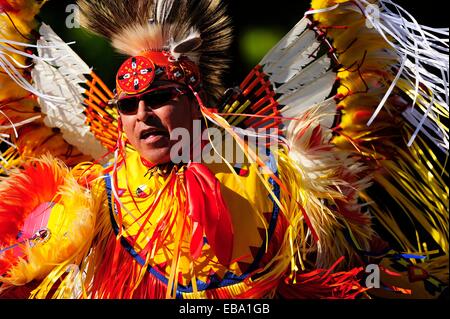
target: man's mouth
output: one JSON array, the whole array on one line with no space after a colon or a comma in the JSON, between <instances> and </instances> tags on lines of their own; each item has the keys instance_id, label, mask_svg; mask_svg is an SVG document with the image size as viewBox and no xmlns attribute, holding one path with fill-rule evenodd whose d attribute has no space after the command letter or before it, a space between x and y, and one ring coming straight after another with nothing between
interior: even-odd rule
<instances>
[{"instance_id":1,"label":"man's mouth","mask_svg":"<svg viewBox=\"0 0 450 319\"><path fill-rule=\"evenodd\" d=\"M169 132L166 131L166 130L155 128L152 128L144 130L140 133L140 139L143 140L150 141L154 139L159 139L157 138L165 137L169 138L170 137Z\"/></svg>"}]
</instances>

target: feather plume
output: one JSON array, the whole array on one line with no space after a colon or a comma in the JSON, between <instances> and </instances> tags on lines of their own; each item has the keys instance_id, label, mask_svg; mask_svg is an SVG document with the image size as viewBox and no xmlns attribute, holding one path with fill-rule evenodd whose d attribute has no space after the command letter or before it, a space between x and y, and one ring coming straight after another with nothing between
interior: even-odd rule
<instances>
[{"instance_id":1,"label":"feather plume","mask_svg":"<svg viewBox=\"0 0 450 319\"><path fill-rule=\"evenodd\" d=\"M83 112L85 108L83 104L84 97L83 96L84 89L79 85L86 82L85 75L90 74L91 70L85 62L66 44L60 39L48 25L42 24L40 30L41 38L37 41L38 47L38 53L40 57L45 58L52 57L53 63L45 63L40 59L36 60L32 75L34 82L34 87L41 92L56 96L65 97L62 102L40 99L40 104L42 111L46 116L43 122L49 127L56 127L60 129L65 140L80 149L84 154L88 154L95 158L99 158L107 152L107 151L93 135L86 124L86 117Z\"/></svg>"},{"instance_id":2,"label":"feather plume","mask_svg":"<svg viewBox=\"0 0 450 319\"><path fill-rule=\"evenodd\" d=\"M313 28L311 21L306 18L302 18L263 58L260 63L265 74L269 75L269 81L272 83L274 92L278 95L276 102L281 106L279 108L283 117L288 118L301 118L307 111L316 107L331 95L336 78L336 72L330 68L333 66L332 58L323 53L330 49L327 45L326 40L319 38L317 30ZM286 126L288 126L290 121L287 121Z\"/></svg>"},{"instance_id":3,"label":"feather plume","mask_svg":"<svg viewBox=\"0 0 450 319\"><path fill-rule=\"evenodd\" d=\"M222 76L227 68L227 51L231 43L231 30L230 21L227 15L225 6L219 0L206 0L182 1L176 2L172 0L134 0L117 2L113 0L97 0L93 1L79 0L80 12L80 24L92 32L107 38L111 40L114 47L120 52L131 56L146 50L165 49L171 50L178 57L181 53L194 61L198 61L203 80L203 85L206 91L212 98L216 98L223 93Z\"/></svg>"},{"instance_id":4,"label":"feather plume","mask_svg":"<svg viewBox=\"0 0 450 319\"><path fill-rule=\"evenodd\" d=\"M147 48L147 50L157 50L163 48L165 45L163 30L160 25L150 24L144 25L131 25L124 28L121 33L121 37L117 35L112 37L112 46L120 53L133 56L138 55L143 51L143 48Z\"/></svg>"},{"instance_id":5,"label":"feather plume","mask_svg":"<svg viewBox=\"0 0 450 319\"><path fill-rule=\"evenodd\" d=\"M0 226L1 232L0 247L10 246L17 242L17 234L24 230L26 221L33 211L42 204L54 201L56 209L52 209L48 221L43 226L48 229L50 235L47 241L34 245L29 241L19 245L25 256L20 259L12 253L12 249L4 250L0 256L1 261L7 266L6 276L1 277L0 281L9 285L22 285L34 279L42 279L54 268L62 267L62 274L70 263L81 260L79 254L86 253L94 230L95 219L91 195L78 185L76 181L62 162L47 156L26 164L24 170L13 173L10 178L2 182L0 190L3 199L0 203Z\"/></svg>"}]
</instances>

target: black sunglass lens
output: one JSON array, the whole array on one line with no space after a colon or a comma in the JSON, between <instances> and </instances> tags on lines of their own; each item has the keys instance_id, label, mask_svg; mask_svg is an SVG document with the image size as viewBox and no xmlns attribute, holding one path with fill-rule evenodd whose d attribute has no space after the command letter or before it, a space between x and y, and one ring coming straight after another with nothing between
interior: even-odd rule
<instances>
[{"instance_id":1,"label":"black sunglass lens","mask_svg":"<svg viewBox=\"0 0 450 319\"><path fill-rule=\"evenodd\" d=\"M166 90L159 90L151 92L143 96L143 98L142 98L147 106L154 108L164 105L175 97L176 91L173 89L170 89Z\"/></svg>"},{"instance_id":2,"label":"black sunglass lens","mask_svg":"<svg viewBox=\"0 0 450 319\"><path fill-rule=\"evenodd\" d=\"M138 107L138 101L134 98L128 98L117 101L117 104L119 111L125 114L135 113Z\"/></svg>"},{"instance_id":3,"label":"black sunglass lens","mask_svg":"<svg viewBox=\"0 0 450 319\"><path fill-rule=\"evenodd\" d=\"M122 99L117 102L117 106L120 112L124 114L132 114L136 113L139 106L139 101L143 100L146 106L154 109L166 104L177 96L179 91L174 88L165 89L157 90L150 92L139 97L127 98Z\"/></svg>"}]
</instances>

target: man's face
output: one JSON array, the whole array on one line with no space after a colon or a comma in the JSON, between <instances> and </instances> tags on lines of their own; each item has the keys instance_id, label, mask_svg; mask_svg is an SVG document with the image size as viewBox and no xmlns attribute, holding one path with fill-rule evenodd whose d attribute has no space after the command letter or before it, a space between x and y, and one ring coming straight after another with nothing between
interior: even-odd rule
<instances>
[{"instance_id":1,"label":"man's face","mask_svg":"<svg viewBox=\"0 0 450 319\"><path fill-rule=\"evenodd\" d=\"M170 161L170 151L172 146L178 142L177 140L171 140L170 136L174 129L179 128L183 128L188 130L192 136L193 121L199 114L198 107L188 94L180 94L178 90L178 94L174 93L169 97L169 93L162 91L163 97L154 95L142 96L134 99L137 104L137 110L128 114L119 110L122 121L124 131L129 141L144 159L155 164L162 164ZM153 101L160 99L164 103L159 103L155 106Z\"/></svg>"}]
</instances>

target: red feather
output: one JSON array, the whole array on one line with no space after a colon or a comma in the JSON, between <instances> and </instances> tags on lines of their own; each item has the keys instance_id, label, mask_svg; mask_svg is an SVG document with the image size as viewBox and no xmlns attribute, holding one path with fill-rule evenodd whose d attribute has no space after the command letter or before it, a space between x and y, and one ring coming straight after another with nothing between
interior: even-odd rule
<instances>
[{"instance_id":1,"label":"red feather","mask_svg":"<svg viewBox=\"0 0 450 319\"><path fill-rule=\"evenodd\" d=\"M1 183L0 192L2 199L0 202L0 249L4 249L18 243L18 237L20 233L26 233L22 235L29 235L26 228L32 227L33 221L27 221L30 217L33 218L32 213L42 204L57 200L54 197L57 192L59 187L63 182L66 171L59 165L48 161L37 161L23 165L24 169L20 172L11 174L8 178ZM0 256L0 272L3 272L17 260L17 253L13 248L5 251Z\"/></svg>"}]
</instances>

